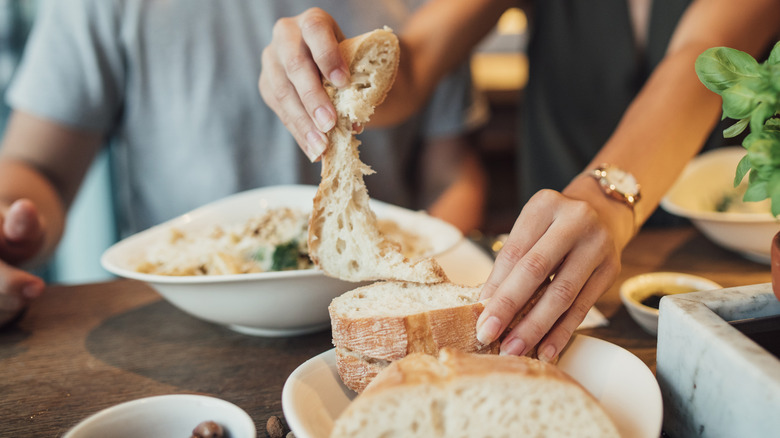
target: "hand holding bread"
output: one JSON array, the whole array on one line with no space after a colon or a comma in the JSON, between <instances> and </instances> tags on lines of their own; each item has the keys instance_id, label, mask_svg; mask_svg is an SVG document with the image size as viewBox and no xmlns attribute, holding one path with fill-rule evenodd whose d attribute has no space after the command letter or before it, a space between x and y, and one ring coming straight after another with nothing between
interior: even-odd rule
<instances>
[{"instance_id":1,"label":"hand holding bread","mask_svg":"<svg viewBox=\"0 0 780 438\"><path fill-rule=\"evenodd\" d=\"M525 317L546 298L547 277L526 286L533 291L513 308L505 325L493 315L484 318L486 306L502 309L507 307L500 294L484 302L478 298L486 289L451 284L434 258L411 261L402 256L399 246L380 236L363 179L372 170L360 161L353 125L367 122L375 106L382 102L395 77L400 51L397 39L387 28L344 41L338 46L350 70L350 84L339 88L325 80L324 84L338 115L335 127L328 134L331 145L323 156L322 179L314 199L309 228L309 248L312 261L328 275L350 281L383 280L346 293L334 299L329 307L338 373L345 385L361 394L337 420L331 437L402 436L507 436L542 431L542 436L565 437L582 436L605 437L617 436L614 426L596 401L581 386L552 365L534 359L463 353L497 353L501 332L514 333L514 324L523 324ZM533 349L524 347L515 354L529 354ZM482 412L486 418L483 425L474 412Z\"/></svg>"},{"instance_id":2,"label":"hand holding bread","mask_svg":"<svg viewBox=\"0 0 780 438\"><path fill-rule=\"evenodd\" d=\"M331 145L322 157L321 181L314 199L309 228L309 254L315 264L329 276L355 282L359 281L391 279L424 283L438 283L448 279L433 257L410 261L402 254L400 246L382 236L378 229L376 217L369 205L369 197L363 177L374 172L360 160L358 148L360 143L352 129L354 124L367 122L375 107L380 104L393 84L399 63L400 50L397 38L389 29L379 29L341 42L339 48L348 65L351 79L349 85L339 88L325 80L325 87L338 113L337 125L328 133Z\"/></svg>"},{"instance_id":3,"label":"hand holding bread","mask_svg":"<svg viewBox=\"0 0 780 438\"><path fill-rule=\"evenodd\" d=\"M580 177L563 194L549 190L540 191L525 205L496 260L492 271L483 289L481 298L490 300L478 323L479 338L484 342L491 342L503 333L516 313L541 284L554 274L552 281L537 305L517 325L502 342L501 351L507 354L522 355L536 346L540 358L551 361L560 353L597 299L611 286L620 270L620 251L627 241L618 241L611 232L609 208L625 209L630 214L625 206L606 197L597 190L588 193L589 185L598 186L590 177ZM595 200L585 202L579 198L594 193ZM594 204L606 204L602 212L593 208Z\"/></svg>"}]
</instances>

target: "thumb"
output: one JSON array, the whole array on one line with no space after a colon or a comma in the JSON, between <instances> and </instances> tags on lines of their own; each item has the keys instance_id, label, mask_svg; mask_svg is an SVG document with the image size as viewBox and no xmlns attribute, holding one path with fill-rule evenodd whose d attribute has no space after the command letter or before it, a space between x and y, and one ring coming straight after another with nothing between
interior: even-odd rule
<instances>
[{"instance_id":1,"label":"thumb","mask_svg":"<svg viewBox=\"0 0 780 438\"><path fill-rule=\"evenodd\" d=\"M11 204L9 208L5 211L5 215L0 217L0 257L7 262L14 264L26 260L35 254L41 248L44 238L44 225L37 208L33 202L27 199L20 199Z\"/></svg>"}]
</instances>

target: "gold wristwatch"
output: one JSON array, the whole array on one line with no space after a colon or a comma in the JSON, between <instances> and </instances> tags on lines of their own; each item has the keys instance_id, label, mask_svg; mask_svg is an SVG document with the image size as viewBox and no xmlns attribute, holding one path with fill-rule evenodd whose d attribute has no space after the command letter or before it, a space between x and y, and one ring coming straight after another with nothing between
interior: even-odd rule
<instances>
[{"instance_id":1,"label":"gold wristwatch","mask_svg":"<svg viewBox=\"0 0 780 438\"><path fill-rule=\"evenodd\" d=\"M640 190L640 186L632 174L616 166L608 164L602 164L590 173L598 182L602 190L606 195L627 205L635 215L634 210L634 206L641 199Z\"/></svg>"}]
</instances>

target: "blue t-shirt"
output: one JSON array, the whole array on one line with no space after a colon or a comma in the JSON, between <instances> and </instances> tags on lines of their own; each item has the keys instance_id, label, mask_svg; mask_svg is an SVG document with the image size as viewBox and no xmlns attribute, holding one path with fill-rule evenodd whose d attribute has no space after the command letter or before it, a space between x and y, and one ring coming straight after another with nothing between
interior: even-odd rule
<instances>
[{"instance_id":1,"label":"blue t-shirt","mask_svg":"<svg viewBox=\"0 0 780 438\"><path fill-rule=\"evenodd\" d=\"M320 165L309 163L279 119L262 100L257 87L263 49L271 42L273 25L279 17L297 15L315 3L310 0L67 0L44 0L17 75L6 97L11 107L76 128L98 132L110 139L114 195L121 236L126 236L233 193L262 186L297 183L319 184ZM398 205L414 207L415 190L407 173L420 153L420 143L427 138L460 134L468 129L472 101L469 69L465 66L443 81L425 111L395 129L367 130L361 137L361 158L378 173L365 179L371 196ZM347 38L386 25L399 31L421 0L326 0L315 4L334 16Z\"/></svg>"}]
</instances>

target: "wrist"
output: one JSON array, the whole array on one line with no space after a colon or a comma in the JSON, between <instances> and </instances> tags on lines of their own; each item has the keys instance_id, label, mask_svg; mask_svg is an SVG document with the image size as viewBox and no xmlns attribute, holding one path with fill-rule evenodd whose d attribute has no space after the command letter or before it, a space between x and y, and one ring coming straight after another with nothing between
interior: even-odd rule
<instances>
[{"instance_id":1,"label":"wrist","mask_svg":"<svg viewBox=\"0 0 780 438\"><path fill-rule=\"evenodd\" d=\"M634 209L629 205L615 198L605 195L598 181L586 172L574 179L562 193L567 196L587 202L596 212L602 221L611 232L617 248L620 252L625 247L637 231L637 220Z\"/></svg>"}]
</instances>

